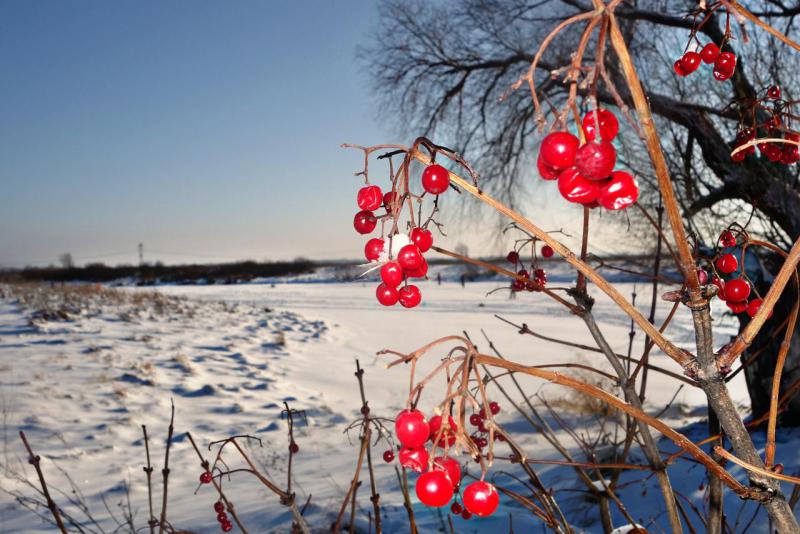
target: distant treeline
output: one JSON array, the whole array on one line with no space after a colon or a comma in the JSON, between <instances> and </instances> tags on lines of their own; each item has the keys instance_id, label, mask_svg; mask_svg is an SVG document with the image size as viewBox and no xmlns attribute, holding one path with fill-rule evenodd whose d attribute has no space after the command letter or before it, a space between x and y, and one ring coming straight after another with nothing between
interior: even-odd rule
<instances>
[{"instance_id":1,"label":"distant treeline","mask_svg":"<svg viewBox=\"0 0 800 534\"><path fill-rule=\"evenodd\" d=\"M212 283L230 283L243 282L262 277L271 277L306 273L311 271L317 266L314 262L304 259L299 259L289 262L262 262L248 261L220 264L165 265L161 264L147 264L140 266L128 265L110 266L100 263L95 263L80 267L28 267L21 269L0 271L0 281L11 282L29 281L74 282L109 282L126 279L139 284L170 283L194 283L201 281Z\"/></svg>"}]
</instances>

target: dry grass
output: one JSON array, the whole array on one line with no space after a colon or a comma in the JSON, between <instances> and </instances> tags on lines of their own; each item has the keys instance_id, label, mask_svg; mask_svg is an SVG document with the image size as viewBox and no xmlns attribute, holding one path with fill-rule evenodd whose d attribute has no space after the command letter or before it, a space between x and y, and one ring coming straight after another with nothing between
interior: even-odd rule
<instances>
[{"instance_id":1,"label":"dry grass","mask_svg":"<svg viewBox=\"0 0 800 534\"><path fill-rule=\"evenodd\" d=\"M82 315L92 315L117 308L120 319L126 321L133 321L144 315L169 316L176 314L192 316L194 308L186 299L164 295L156 291L128 291L106 287L99 284L57 284L35 283L0 284L0 298L12 299L26 308L32 310L31 319L33 323L40 321L68 321Z\"/></svg>"},{"instance_id":2,"label":"dry grass","mask_svg":"<svg viewBox=\"0 0 800 534\"><path fill-rule=\"evenodd\" d=\"M611 419L623 416L619 411L610 405L592 396L582 394L573 390L569 390L565 395L555 399L548 399L548 404L554 408L581 415L595 416L604 419ZM589 372L575 372L573 377L601 389L611 392L617 389L616 384L610 380Z\"/></svg>"}]
</instances>

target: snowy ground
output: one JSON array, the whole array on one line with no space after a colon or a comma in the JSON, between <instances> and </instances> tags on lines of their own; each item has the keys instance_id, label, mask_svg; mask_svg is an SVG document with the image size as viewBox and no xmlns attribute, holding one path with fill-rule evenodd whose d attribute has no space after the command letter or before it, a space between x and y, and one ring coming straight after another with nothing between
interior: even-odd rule
<instances>
[{"instance_id":1,"label":"snowy ground","mask_svg":"<svg viewBox=\"0 0 800 534\"><path fill-rule=\"evenodd\" d=\"M189 430L201 445L235 434L254 434L264 442L250 449L265 470L281 485L285 484L286 426L279 416L284 402L306 413L308 425L301 425L296 438L300 448L293 470L294 487L303 503L310 493L309 521L322 529L330 525L353 474L357 450L342 430L359 415L360 402L354 373L356 357L365 369L366 389L373 415L393 417L407 396L407 371L403 366L387 370L374 352L385 347L408 352L438 337L466 332L485 350L483 331L506 357L522 363L584 362L606 369L601 356L523 336L493 317L495 313L550 336L592 345L583 323L540 295L526 293L510 301L507 292L488 293L500 284L494 280L468 284L423 282L424 303L416 310L381 309L374 300L374 282L307 283L265 283L228 286L164 286L157 291L172 298L154 298L140 289L123 289L127 294L144 296L91 305L69 320L30 320L31 311L11 298L0 299L0 377L2 381L4 493L0 494L0 532L48 532L53 531L6 492L34 493L13 475L36 476L25 460L16 432L23 429L39 454L56 499L82 521L86 518L67 502L75 496L61 470L68 473L106 533L115 530L105 505L121 518L128 485L137 526L146 524L147 508L141 424L149 428L159 503L164 440L172 398L176 409L175 439L171 457L169 517L175 526L197 532L219 532L212 507L215 497L207 486L196 488L201 469L185 433ZM653 414L665 408L669 423L698 440L702 438L705 403L701 393L655 373L649 375L648 408ZM250 532L287 532L288 514L273 495L242 475L227 486L230 495ZM580 529L599 533L595 511L570 468L538 466L537 470ZM660 532L665 522L656 482L633 472L624 476L620 492L631 514L653 532ZM386 532L405 532L406 520L393 467L376 460ZM541 531L542 527L512 502L503 501L501 511L491 520L454 521L456 532L508 532L508 514L514 514L515 532ZM568 407L575 399L559 386L525 379L525 390L555 401L580 434L595 435L592 416L569 413ZM505 410L498 420L519 437L531 458L557 458L556 454L494 391ZM597 293L596 316L615 351L627 352L629 325L610 302ZM680 462L670 468L677 491L702 507L704 471L691 462ZM691 349L692 342L688 313L681 311L666 334ZM748 504L737 518L739 498L729 495L730 523L742 531L756 508ZM443 526L441 516L415 503L415 511L424 533ZM798 448L779 442L778 454L788 473L794 473L800 461ZM732 319L717 319L718 345L736 330ZM361 529L367 531L368 485L360 488ZM742 380L732 382L735 399L745 407L748 398ZM649 286L638 285L636 301L644 311L649 303ZM652 362L677 372L677 366L658 352ZM497 464L493 469L500 483L514 484L500 473L509 466ZM748 530L766 533L767 523L759 518ZM633 355L641 353L641 333L635 340ZM783 441L800 439L798 433L783 433ZM422 399L421 408L428 408L439 399ZM623 293L631 294L635 284L622 283ZM672 443L661 441L662 450L673 451ZM625 524L622 514L614 513L617 524ZM558 434L565 443L574 443L565 433ZM86 532L102 531L89 523Z\"/></svg>"}]
</instances>

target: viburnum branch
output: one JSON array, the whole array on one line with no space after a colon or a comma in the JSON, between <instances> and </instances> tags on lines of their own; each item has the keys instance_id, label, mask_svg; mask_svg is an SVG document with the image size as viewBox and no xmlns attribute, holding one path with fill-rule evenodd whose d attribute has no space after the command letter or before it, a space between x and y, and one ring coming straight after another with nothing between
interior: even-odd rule
<instances>
[{"instance_id":1,"label":"viburnum branch","mask_svg":"<svg viewBox=\"0 0 800 534\"><path fill-rule=\"evenodd\" d=\"M594 386L561 374L525 366L483 354L479 354L474 357L478 363L510 370L544 379L556 384L565 386L603 401L652 427L660 432L722 479L725 484L738 495L747 498L758 498L760 491L745 487L722 468L708 455L682 434L676 431L661 421L633 407L616 397Z\"/></svg>"},{"instance_id":2,"label":"viburnum branch","mask_svg":"<svg viewBox=\"0 0 800 534\"><path fill-rule=\"evenodd\" d=\"M143 468L146 475L148 495L148 507L149 515L148 524L151 534L154 534L155 528L157 521L153 513L152 479L152 473L154 469L151 464L150 456L148 435L145 425L142 425L144 443L146 455L146 464Z\"/></svg>"},{"instance_id":3,"label":"viburnum branch","mask_svg":"<svg viewBox=\"0 0 800 534\"><path fill-rule=\"evenodd\" d=\"M499 315L495 315L496 318L518 329L518 334L527 334L539 339L592 352L603 353L601 349L578 343L546 336L538 333L530 329L527 324L519 325ZM670 371L649 363L643 363L643 360L636 359L619 353L615 353L616 357L631 362L635 364L645 366L649 369L665 375L694 387L700 387L697 383L689 378Z\"/></svg>"},{"instance_id":4,"label":"viburnum branch","mask_svg":"<svg viewBox=\"0 0 800 534\"><path fill-rule=\"evenodd\" d=\"M159 524L159 534L163 532L166 527L167 520L166 520L168 497L168 481L170 472L169 465L169 457L174 428L174 420L175 410L174 403L171 399L171 415L165 449L165 455L164 466L162 470L163 482L162 505Z\"/></svg>"},{"instance_id":5,"label":"viburnum branch","mask_svg":"<svg viewBox=\"0 0 800 534\"><path fill-rule=\"evenodd\" d=\"M781 32L751 13L739 3L734 0L723 0L723 3L754 24L775 37L782 42L800 52L800 45L787 37Z\"/></svg>"},{"instance_id":6,"label":"viburnum branch","mask_svg":"<svg viewBox=\"0 0 800 534\"><path fill-rule=\"evenodd\" d=\"M50 495L40 463L40 457L34 454L24 432L20 430L19 435L28 453L28 462L35 468L40 484L42 492L48 508L53 516L56 525L63 534L68 534L60 515L58 507Z\"/></svg>"},{"instance_id":7,"label":"viburnum branch","mask_svg":"<svg viewBox=\"0 0 800 534\"><path fill-rule=\"evenodd\" d=\"M568 301L553 291L531 279L520 275L514 272L495 265L490 263L468 257L442 248L437 246L432 246L431 249L443 255L451 257L470 264L478 266L526 283L532 283L536 290L545 294L560 304L568 308L574 314L581 314L582 308Z\"/></svg>"},{"instance_id":8,"label":"viburnum branch","mask_svg":"<svg viewBox=\"0 0 800 534\"><path fill-rule=\"evenodd\" d=\"M655 343L666 354L685 369L690 370L694 368L696 362L690 353L676 346L669 341L612 285L594 269L586 263L580 260L572 251L521 215L500 202L480 191L457 174L449 172L450 180L466 191L504 215L548 245L596 285L599 289L605 293L652 338ZM410 155L424 164L430 164L430 158L424 154L416 151Z\"/></svg>"},{"instance_id":9,"label":"viburnum branch","mask_svg":"<svg viewBox=\"0 0 800 534\"><path fill-rule=\"evenodd\" d=\"M793 306L791 310L775 365L775 369L773 373L767 434L767 438L765 446L765 464L767 469L771 468L774 462L778 407L782 374L789 351L800 311L800 284L796 270L793 277L796 294ZM777 246L761 241L752 241L744 245L742 253L744 255L748 245L765 247L786 258L787 254Z\"/></svg>"},{"instance_id":10,"label":"viburnum branch","mask_svg":"<svg viewBox=\"0 0 800 534\"><path fill-rule=\"evenodd\" d=\"M750 344L760 330L795 272L800 261L800 238L794 244L787 255L783 265L775 277L757 312L733 342L719 350L718 357L718 367L723 368L730 368L735 361Z\"/></svg>"},{"instance_id":11,"label":"viburnum branch","mask_svg":"<svg viewBox=\"0 0 800 534\"><path fill-rule=\"evenodd\" d=\"M748 463L735 456L722 447L715 445L714 450L717 454L749 471L751 471L767 477L795 484L800 484L800 478L786 475L770 470L761 468Z\"/></svg>"},{"instance_id":12,"label":"viburnum branch","mask_svg":"<svg viewBox=\"0 0 800 534\"><path fill-rule=\"evenodd\" d=\"M644 134L648 152L655 171L659 187L676 246L680 262L679 267L687 282L693 304L698 306L702 304L703 298L699 290L699 284L692 252L684 229L682 217L658 135L649 105L628 49L613 13L609 15L611 44L619 60Z\"/></svg>"},{"instance_id":13,"label":"viburnum branch","mask_svg":"<svg viewBox=\"0 0 800 534\"><path fill-rule=\"evenodd\" d=\"M244 526L235 510L233 503L229 501L222 489L221 484L214 478L212 478L212 483L224 505L233 518L239 528L244 534L248 534L248 530ZM199 448L191 435L188 431L187 436L200 460L201 467L206 471L210 471L210 464L203 456Z\"/></svg>"}]
</instances>

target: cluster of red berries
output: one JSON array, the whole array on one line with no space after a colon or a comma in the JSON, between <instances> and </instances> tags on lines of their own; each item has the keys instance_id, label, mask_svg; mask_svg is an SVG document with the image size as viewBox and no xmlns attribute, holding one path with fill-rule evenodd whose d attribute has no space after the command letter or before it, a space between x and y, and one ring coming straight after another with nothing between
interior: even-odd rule
<instances>
[{"instance_id":1,"label":"cluster of red berries","mask_svg":"<svg viewBox=\"0 0 800 534\"><path fill-rule=\"evenodd\" d=\"M382 282L376 289L376 298L383 306L393 306L399 302L404 308L413 308L421 302L421 292L417 286L408 284L410 278L425 278L428 270L428 264L423 254L433 246L433 234L425 227L414 227L408 235L398 233L386 238L372 238L367 241L363 252L368 261L382 264L380 274ZM399 200L399 195L393 191L383 194L378 185L366 185L357 193L357 204L361 210L354 217L354 227L359 234L369 234L375 229L378 219L374 211L383 206L388 216ZM437 163L426 167L422 174L421 181L424 190L428 193L435 195L443 194L450 185L449 172Z\"/></svg>"},{"instance_id":2,"label":"cluster of red berries","mask_svg":"<svg viewBox=\"0 0 800 534\"><path fill-rule=\"evenodd\" d=\"M570 202L582 204L591 208L601 206L609 210L622 210L637 201L639 192L638 184L632 175L627 172L614 169L616 163L617 153L612 143L619 130L619 124L613 113L603 108L585 115L582 122L582 127L586 141L582 146L577 136L565 131L559 131L548 134L541 144L537 165L541 177L546 180L558 180L558 189L562 196Z\"/></svg>"},{"instance_id":3,"label":"cluster of red berries","mask_svg":"<svg viewBox=\"0 0 800 534\"><path fill-rule=\"evenodd\" d=\"M226 515L224 505L221 501L217 501L214 505L214 509L217 514L217 519L223 532L228 532L232 530L233 526ZM210 484L214 478L210 471L204 471L199 478L201 484Z\"/></svg>"},{"instance_id":4,"label":"cluster of red berries","mask_svg":"<svg viewBox=\"0 0 800 534\"><path fill-rule=\"evenodd\" d=\"M511 285L511 290L515 292L526 290L530 292L541 290L547 283L547 274L545 270L541 268L537 268L534 263L530 266L533 273L533 279L530 275L530 271L526 269L522 266L520 256L516 250L511 250L506 257L506 260L515 265L515 269L519 266L524 268L517 269L517 275L527 280L514 279ZM542 256L546 258L552 257L554 252L552 248L548 245L544 245L541 250Z\"/></svg>"},{"instance_id":5,"label":"cluster of red berries","mask_svg":"<svg viewBox=\"0 0 800 534\"><path fill-rule=\"evenodd\" d=\"M469 435L473 442L480 451L488 445L488 441L489 429L485 426L486 422L486 416L485 409L481 408L479 412L471 414L469 420L471 426L476 427L476 431ZM494 402L490 402L489 407L492 415L497 415L500 411L500 407L498 403ZM497 440L502 442L506 441L505 436L501 433L497 432L495 436ZM476 458L476 462L480 460Z\"/></svg>"},{"instance_id":6,"label":"cluster of red berries","mask_svg":"<svg viewBox=\"0 0 800 534\"><path fill-rule=\"evenodd\" d=\"M731 52L721 52L719 47L713 43L708 43L698 52L693 50L685 52L683 56L676 60L673 66L675 73L682 77L688 76L698 69L701 63L709 64L713 64L713 75L716 80L721 81L728 80L734 73L737 61L735 54Z\"/></svg>"},{"instance_id":7,"label":"cluster of red berries","mask_svg":"<svg viewBox=\"0 0 800 534\"><path fill-rule=\"evenodd\" d=\"M760 152L770 161L775 163L794 164L800 162L800 150L795 143L800 142L800 134L791 131L781 130L782 125L781 116L781 108L784 103L781 99L781 89L774 85L767 88L764 96L757 101L764 103L772 101L774 107L771 117L762 125L768 137L772 138L780 136L790 143L774 142L761 142L754 146L749 146L731 156L733 161L740 162L744 160L747 155L754 154L757 145ZM734 147L735 149L756 139L756 128L748 127L743 127L737 132Z\"/></svg>"},{"instance_id":8,"label":"cluster of red berries","mask_svg":"<svg viewBox=\"0 0 800 534\"><path fill-rule=\"evenodd\" d=\"M756 298L748 300L752 292L751 284L743 277L743 268L738 278L733 278L726 281L719 276L714 276L710 282L718 288L717 296L726 303L729 309L736 314L747 313L751 318L757 313L762 304L762 299ZM734 254L729 251L719 255L714 264L717 271L727 275L733 274L739 270L739 262ZM731 231L727 230L720 235L719 243L722 249L731 249L737 245L736 237ZM705 270L699 269L698 277L701 284L708 283L708 276Z\"/></svg>"},{"instance_id":9,"label":"cluster of red berries","mask_svg":"<svg viewBox=\"0 0 800 534\"><path fill-rule=\"evenodd\" d=\"M222 501L218 501L214 503L214 510L217 514L217 519L223 532L229 532L234 528L228 517L225 511L225 507Z\"/></svg>"},{"instance_id":10,"label":"cluster of red berries","mask_svg":"<svg viewBox=\"0 0 800 534\"><path fill-rule=\"evenodd\" d=\"M401 445L399 452L399 461L402 466L420 474L415 487L417 496L422 503L431 507L442 507L449 503L460 487L461 477L461 464L448 456L437 456L431 461L425 444L429 441L442 448L452 446L456 440L457 424L451 415L445 419L437 414L428 421L421 411L415 409L401 411L395 419L395 434ZM499 494L493 485L482 480L478 480L467 485L462 492L463 511L458 503L453 503L451 510L467 520L472 516L485 517L494 513L499 504ZM386 451L383 456L385 461L390 462L394 460L394 451Z\"/></svg>"}]
</instances>

